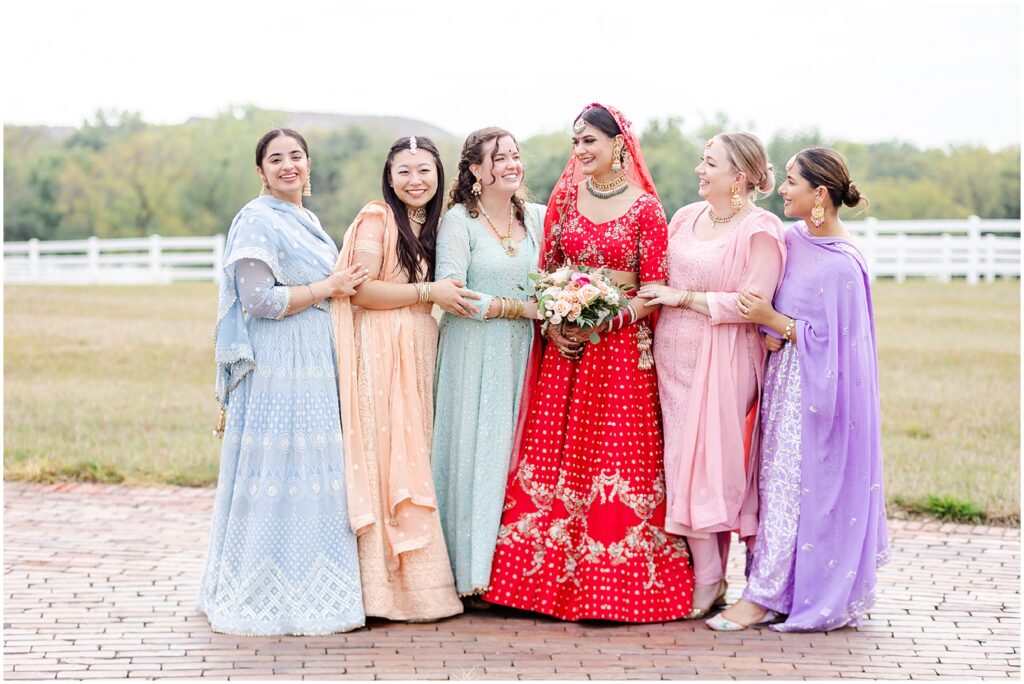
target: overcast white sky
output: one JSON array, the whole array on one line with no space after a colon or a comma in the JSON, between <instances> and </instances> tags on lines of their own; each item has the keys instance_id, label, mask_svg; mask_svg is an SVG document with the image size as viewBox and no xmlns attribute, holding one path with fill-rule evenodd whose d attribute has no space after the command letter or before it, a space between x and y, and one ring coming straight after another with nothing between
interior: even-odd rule
<instances>
[{"instance_id":1,"label":"overcast white sky","mask_svg":"<svg viewBox=\"0 0 1024 684\"><path fill-rule=\"evenodd\" d=\"M485 125L502 125L520 136L565 129L584 104L596 100L616 105L637 124L675 114L691 129L717 112L763 135L816 127L827 136L862 141L904 139L924 146L966 142L998 146L1020 143L1021 8L1018 2L967 3L927 2L778 2L642 0L521 0L497 3L486 0L331 2L179 0L172 2L131 1L21 0L5 4L2 59L5 123L78 125L98 108L132 109L152 122L173 123L245 103L283 110L392 115L420 118L459 135Z\"/></svg>"}]
</instances>

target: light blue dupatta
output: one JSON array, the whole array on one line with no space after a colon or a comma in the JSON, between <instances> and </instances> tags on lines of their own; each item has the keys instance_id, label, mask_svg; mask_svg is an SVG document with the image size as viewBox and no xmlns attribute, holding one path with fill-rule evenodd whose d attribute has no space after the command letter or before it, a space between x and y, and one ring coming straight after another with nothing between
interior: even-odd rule
<instances>
[{"instance_id":1,"label":"light blue dupatta","mask_svg":"<svg viewBox=\"0 0 1024 684\"><path fill-rule=\"evenodd\" d=\"M270 196L261 196L248 202L233 219L226 241L222 277L219 288L218 315L215 334L215 356L217 365L216 396L222 407L227 406L229 394L256 365L247 324L248 315L243 311L239 300L234 266L241 259L256 259L269 265L278 285L297 286L323 279L333 271L338 253L336 245L323 229L314 214L296 205ZM317 308L329 311L329 299L317 304Z\"/></svg>"}]
</instances>

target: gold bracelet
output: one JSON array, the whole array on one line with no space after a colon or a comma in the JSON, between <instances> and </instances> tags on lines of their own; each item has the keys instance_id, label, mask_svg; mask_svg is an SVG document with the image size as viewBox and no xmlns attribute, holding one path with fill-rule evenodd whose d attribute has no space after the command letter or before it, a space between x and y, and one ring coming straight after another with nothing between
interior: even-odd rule
<instances>
[{"instance_id":1,"label":"gold bracelet","mask_svg":"<svg viewBox=\"0 0 1024 684\"><path fill-rule=\"evenodd\" d=\"M524 309L524 301L517 299L515 301L516 306L515 309L514 318L518 319L522 318Z\"/></svg>"},{"instance_id":2,"label":"gold bracelet","mask_svg":"<svg viewBox=\"0 0 1024 684\"><path fill-rule=\"evenodd\" d=\"M430 291L431 283L417 282L413 284L416 288L418 295L418 303L425 304L430 302Z\"/></svg>"},{"instance_id":3,"label":"gold bracelet","mask_svg":"<svg viewBox=\"0 0 1024 684\"><path fill-rule=\"evenodd\" d=\"M796 322L795 319L790 318L788 323L784 331L783 335L785 339L789 341L793 341L791 336L794 331L795 326Z\"/></svg>"}]
</instances>

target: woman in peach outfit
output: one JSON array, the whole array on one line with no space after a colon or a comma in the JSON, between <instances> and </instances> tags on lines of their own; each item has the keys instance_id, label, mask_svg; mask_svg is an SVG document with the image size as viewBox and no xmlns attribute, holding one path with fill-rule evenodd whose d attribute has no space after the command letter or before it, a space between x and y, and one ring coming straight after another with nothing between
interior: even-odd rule
<instances>
[{"instance_id":1,"label":"woman in peach outfit","mask_svg":"<svg viewBox=\"0 0 1024 684\"><path fill-rule=\"evenodd\" d=\"M687 537L694 565L695 585L691 618L703 617L713 606L723 602L727 586L724 577L732 530L751 540L757 531L757 464L750 446L766 352L757 330L740 316L738 293L750 290L772 297L780 283L786 247L781 220L752 203L759 193L770 193L775 183L766 151L756 137L747 133L719 134L707 142L702 162L695 169L700 179L699 194L707 200L680 208L668 226L668 285L645 285L638 294L663 307L654 342L664 429L667 500L666 531Z\"/></svg>"},{"instance_id":2,"label":"woman in peach outfit","mask_svg":"<svg viewBox=\"0 0 1024 684\"><path fill-rule=\"evenodd\" d=\"M433 383L438 327L431 313L433 302L455 315L469 315L475 295L451 278L433 282L435 243L443 199L437 189L443 185L443 169L436 147L426 138L408 137L394 142L385 163L382 186L385 202L372 201L362 209L346 233L338 264L362 263L370 275L355 298L333 298L332 309L337 345L341 408L350 521L357 537L365 614L395 620L428 621L463 612L456 591L440 523L430 465Z\"/></svg>"}]
</instances>

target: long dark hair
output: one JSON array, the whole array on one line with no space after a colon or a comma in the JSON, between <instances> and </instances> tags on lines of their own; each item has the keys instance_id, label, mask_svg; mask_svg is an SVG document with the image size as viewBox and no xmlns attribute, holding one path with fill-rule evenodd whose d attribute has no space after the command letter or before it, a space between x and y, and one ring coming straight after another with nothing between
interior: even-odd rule
<instances>
[{"instance_id":1,"label":"long dark hair","mask_svg":"<svg viewBox=\"0 0 1024 684\"><path fill-rule=\"evenodd\" d=\"M444 171L439 152L430 138L415 136L417 150L425 150L431 155L436 166L438 181L436 192L426 206L427 219L418 236L413 232L407 213L407 207L398 197L391 185L390 169L395 155L404 150L411 149L411 137L404 137L396 140L389 150L382 173L382 191L384 200L392 209L398 228L397 247L399 262L412 282L421 281L421 277L428 282L434 280L434 275L436 240L443 204ZM421 274L419 267L420 259L427 264L426 274Z\"/></svg>"},{"instance_id":2,"label":"long dark hair","mask_svg":"<svg viewBox=\"0 0 1024 684\"><path fill-rule=\"evenodd\" d=\"M478 218L479 198L472 193L472 187L476 179L470 169L471 164L481 165L483 161L483 146L492 139L496 142L490 156L492 164L498 152L498 143L503 136L511 138L518 151L519 147L518 141L510 132L498 127L487 127L470 133L464 143L457 167L457 176L453 178L449 194L448 209L452 208L455 204L462 204L473 218ZM525 205L528 200L528 189L522 183L512 198L517 220L525 224ZM489 184L496 182L492 166L491 179Z\"/></svg>"}]
</instances>

